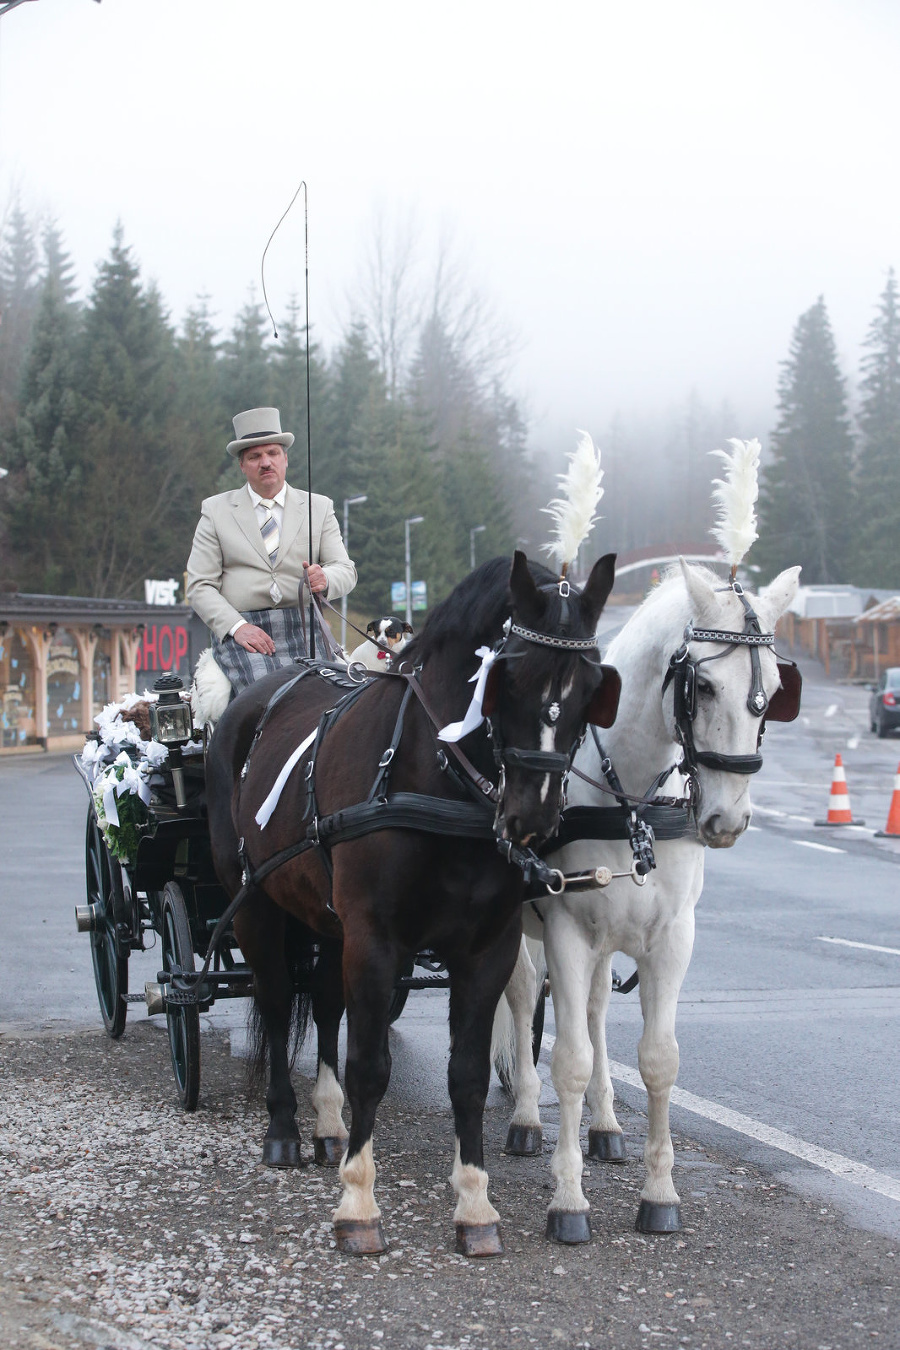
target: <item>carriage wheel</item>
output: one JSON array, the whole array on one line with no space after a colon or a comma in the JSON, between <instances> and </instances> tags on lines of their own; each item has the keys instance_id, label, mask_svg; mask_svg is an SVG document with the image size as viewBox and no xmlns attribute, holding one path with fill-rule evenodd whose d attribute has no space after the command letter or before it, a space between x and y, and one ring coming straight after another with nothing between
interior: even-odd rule
<instances>
[{"instance_id":1,"label":"carriage wheel","mask_svg":"<svg viewBox=\"0 0 900 1350\"><path fill-rule=\"evenodd\" d=\"M409 987L397 984L392 991L388 1014L389 1025L393 1025L400 1017L405 1007L410 992ZM410 977L414 972L415 962L411 960L403 968L400 973L401 977Z\"/></svg>"},{"instance_id":2,"label":"carriage wheel","mask_svg":"<svg viewBox=\"0 0 900 1350\"><path fill-rule=\"evenodd\" d=\"M392 1025L398 1020L404 1009L409 995L409 988L400 987L393 990L389 1006L389 1024Z\"/></svg>"},{"instance_id":3,"label":"carriage wheel","mask_svg":"<svg viewBox=\"0 0 900 1350\"><path fill-rule=\"evenodd\" d=\"M116 1039L123 1035L127 1016L128 964L129 946L123 952L117 926L125 920L125 901L119 864L111 857L93 810L89 808L86 831L85 860L87 903L94 908L94 921L90 937L95 982L104 1026L109 1036Z\"/></svg>"},{"instance_id":4,"label":"carriage wheel","mask_svg":"<svg viewBox=\"0 0 900 1350\"><path fill-rule=\"evenodd\" d=\"M547 986L546 974L541 979L533 1013L532 1028L532 1048L533 1064L537 1066L541 1052L546 1010ZM515 1052L513 1048L509 1060L497 1058L494 1066L503 1088L509 1095L513 1096L515 1069Z\"/></svg>"},{"instance_id":5,"label":"carriage wheel","mask_svg":"<svg viewBox=\"0 0 900 1350\"><path fill-rule=\"evenodd\" d=\"M172 1066L179 1098L185 1111L195 1111L198 1101L200 1081L200 1017L198 1004L166 1006L166 1015ZM177 883L171 881L166 884L162 899L161 943L163 968L168 972L177 967L186 972L194 972L194 954L186 906L181 889Z\"/></svg>"}]
</instances>

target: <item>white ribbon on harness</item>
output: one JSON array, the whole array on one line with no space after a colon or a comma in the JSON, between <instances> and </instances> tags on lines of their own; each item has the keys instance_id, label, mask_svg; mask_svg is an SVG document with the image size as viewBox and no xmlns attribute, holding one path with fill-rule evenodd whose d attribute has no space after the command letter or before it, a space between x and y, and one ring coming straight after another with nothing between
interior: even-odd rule
<instances>
[{"instance_id":1,"label":"white ribbon on harness","mask_svg":"<svg viewBox=\"0 0 900 1350\"><path fill-rule=\"evenodd\" d=\"M436 733L440 741L455 743L484 723L484 715L482 706L488 674L499 653L493 649L483 646L476 650L475 655L481 658L481 667L468 681L476 686L468 708L462 721L449 724Z\"/></svg>"},{"instance_id":2,"label":"white ribbon on harness","mask_svg":"<svg viewBox=\"0 0 900 1350\"><path fill-rule=\"evenodd\" d=\"M261 805L255 817L255 821L261 830L265 828L274 812L288 778L299 760L316 739L318 729L315 729L291 755L280 772L270 792Z\"/></svg>"}]
</instances>

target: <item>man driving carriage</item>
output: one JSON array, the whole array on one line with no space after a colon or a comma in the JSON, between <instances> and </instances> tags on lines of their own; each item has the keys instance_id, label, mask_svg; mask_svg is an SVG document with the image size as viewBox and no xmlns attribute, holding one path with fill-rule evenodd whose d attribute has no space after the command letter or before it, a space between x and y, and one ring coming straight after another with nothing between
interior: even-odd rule
<instances>
[{"instance_id":1,"label":"man driving carriage","mask_svg":"<svg viewBox=\"0 0 900 1350\"><path fill-rule=\"evenodd\" d=\"M233 418L235 437L226 450L238 460L247 484L204 500L187 567L187 601L213 633L213 654L236 690L309 652L304 630L303 590L332 600L352 592L357 580L356 568L345 549L331 499L302 491L287 485L288 452L295 438L282 430L279 409L266 407L243 411Z\"/></svg>"}]
</instances>

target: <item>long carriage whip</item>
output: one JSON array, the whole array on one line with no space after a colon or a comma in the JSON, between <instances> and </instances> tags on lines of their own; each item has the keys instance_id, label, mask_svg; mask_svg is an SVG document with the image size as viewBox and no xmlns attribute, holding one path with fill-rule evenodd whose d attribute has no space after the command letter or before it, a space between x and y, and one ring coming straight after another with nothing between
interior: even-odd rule
<instances>
[{"instance_id":1,"label":"long carriage whip","mask_svg":"<svg viewBox=\"0 0 900 1350\"><path fill-rule=\"evenodd\" d=\"M308 499L308 545L311 559L313 534L312 527L311 413L310 387L309 308L308 191L305 180L301 180L287 207L271 233L263 251L261 262L261 282L264 301L273 329L274 338L278 339L277 327L267 297L264 272L266 255L275 235L288 214L302 189L304 196L305 303L305 346ZM312 660L315 656L315 609L312 591L310 586L309 613L309 655Z\"/></svg>"}]
</instances>

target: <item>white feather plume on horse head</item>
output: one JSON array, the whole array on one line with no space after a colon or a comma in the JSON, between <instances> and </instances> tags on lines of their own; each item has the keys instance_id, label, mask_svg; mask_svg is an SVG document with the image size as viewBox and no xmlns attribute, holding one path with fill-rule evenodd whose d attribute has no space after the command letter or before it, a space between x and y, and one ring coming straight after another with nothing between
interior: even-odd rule
<instances>
[{"instance_id":1,"label":"white feather plume on horse head","mask_svg":"<svg viewBox=\"0 0 900 1350\"><path fill-rule=\"evenodd\" d=\"M543 511L552 516L555 522L554 538L542 547L564 574L567 567L575 560L578 550L598 518L594 512L603 494L602 482L603 472L600 466L600 451L595 447L590 434L581 431L576 449L569 457L568 470L557 477L564 495L551 501Z\"/></svg>"},{"instance_id":2,"label":"white feather plume on horse head","mask_svg":"<svg viewBox=\"0 0 900 1350\"><path fill-rule=\"evenodd\" d=\"M720 545L732 570L732 575L757 537L755 504L758 497L758 472L761 448L758 440L745 441L733 438L728 443L731 447L731 453L722 449L709 452L725 461L724 479L714 479L713 501L719 508L717 523L710 532Z\"/></svg>"}]
</instances>

